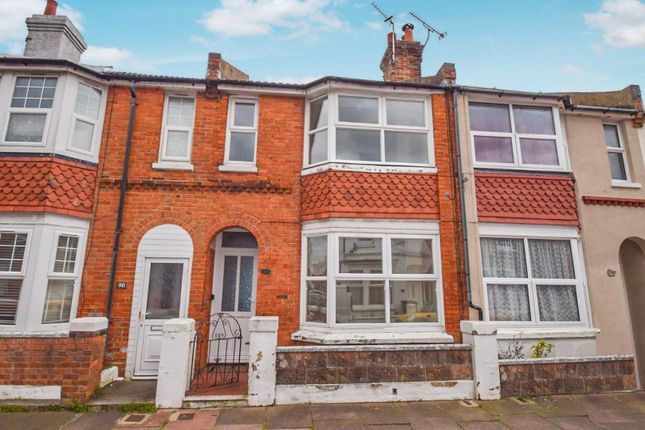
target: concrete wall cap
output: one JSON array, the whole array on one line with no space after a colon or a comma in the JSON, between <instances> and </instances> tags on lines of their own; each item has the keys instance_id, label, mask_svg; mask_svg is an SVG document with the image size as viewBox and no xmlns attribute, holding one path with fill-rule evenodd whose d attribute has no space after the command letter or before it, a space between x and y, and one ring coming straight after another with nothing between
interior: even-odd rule
<instances>
[{"instance_id":1,"label":"concrete wall cap","mask_svg":"<svg viewBox=\"0 0 645 430\"><path fill-rule=\"evenodd\" d=\"M461 321L460 326L462 333L474 335L496 335L498 328L498 324L489 322L481 321Z\"/></svg>"},{"instance_id":2,"label":"concrete wall cap","mask_svg":"<svg viewBox=\"0 0 645 430\"><path fill-rule=\"evenodd\" d=\"M174 332L189 332L195 330L195 323L194 319L188 318L174 318L166 321L163 325L163 333Z\"/></svg>"},{"instance_id":3,"label":"concrete wall cap","mask_svg":"<svg viewBox=\"0 0 645 430\"><path fill-rule=\"evenodd\" d=\"M257 316L250 319L249 328L250 332L273 332L278 330L278 316Z\"/></svg>"},{"instance_id":4,"label":"concrete wall cap","mask_svg":"<svg viewBox=\"0 0 645 430\"><path fill-rule=\"evenodd\" d=\"M107 329L108 325L108 320L104 317L82 317L70 321L69 326L69 332L96 332Z\"/></svg>"}]
</instances>

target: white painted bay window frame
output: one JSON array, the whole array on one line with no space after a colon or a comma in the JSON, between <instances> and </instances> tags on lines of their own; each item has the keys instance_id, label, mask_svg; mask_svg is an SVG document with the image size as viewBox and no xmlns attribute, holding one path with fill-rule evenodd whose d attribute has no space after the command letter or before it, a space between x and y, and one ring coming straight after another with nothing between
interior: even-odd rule
<instances>
[{"instance_id":1,"label":"white painted bay window frame","mask_svg":"<svg viewBox=\"0 0 645 430\"><path fill-rule=\"evenodd\" d=\"M305 111L304 167L309 170L332 163L336 163L347 167L352 166L369 166L398 168L402 170L420 168L429 168L435 172L434 140L431 95L424 96L394 93L375 92L364 92L344 90L329 92L307 101ZM337 158L336 139L338 129L369 130L378 131L380 135L380 161L349 160ZM427 163L389 162L385 159L385 132L402 132L426 134ZM376 123L346 122L340 120L339 97L352 97L374 99L378 102L378 119ZM388 124L386 116L386 104L388 100L399 101L422 102L424 106L424 126L405 126ZM309 155L310 136L327 129L327 159L310 164ZM328 109L328 123L310 131L310 122L311 103L321 99L327 97Z\"/></svg>"},{"instance_id":2,"label":"white painted bay window frame","mask_svg":"<svg viewBox=\"0 0 645 430\"><path fill-rule=\"evenodd\" d=\"M549 105L542 105L532 104L528 102L510 102L502 103L498 101L492 101L488 99L469 99L466 110L469 117L469 110L470 104L485 104L506 106L509 111L509 117L511 129L510 132L497 132L472 130L469 123L469 135L470 145L474 168L487 168L540 171L566 171L568 168L568 160L563 135L562 124L557 107ZM522 133L516 132L516 128L513 108L514 106L544 108L550 108L555 132L555 135L543 134ZM510 138L512 147L513 159L513 163L497 162L490 162L478 161L476 157L475 142L475 136L488 137L497 137ZM523 162L520 145L520 138L531 139L538 139L555 140L558 165L531 164Z\"/></svg>"},{"instance_id":3,"label":"white painted bay window frame","mask_svg":"<svg viewBox=\"0 0 645 430\"><path fill-rule=\"evenodd\" d=\"M619 154L622 159L625 172L625 179L616 179L612 176L610 163L610 174L612 187L640 188L640 184L633 183L631 179L630 170L628 162L627 150L620 125L619 123L609 122L603 122L603 132L605 126L615 127L619 146L615 147L608 145L605 139L605 146L608 154L612 153ZM610 159L608 155L608 164ZM603 133L603 138L605 138Z\"/></svg>"},{"instance_id":4,"label":"white painted bay window frame","mask_svg":"<svg viewBox=\"0 0 645 430\"><path fill-rule=\"evenodd\" d=\"M22 298L25 288L25 280L27 273L27 268L29 261L32 234L32 230L20 227L20 226L0 226L0 233L22 234L26 235L26 242L20 271L0 271L0 279L20 280L21 282L20 292L13 324L8 324L0 323L0 333L4 330L13 330L19 323L19 319L21 315L21 307L25 308Z\"/></svg>"},{"instance_id":5,"label":"white painted bay window frame","mask_svg":"<svg viewBox=\"0 0 645 430\"><path fill-rule=\"evenodd\" d=\"M81 246L81 238L77 232L61 230L56 230L53 236L52 257L49 265L43 309L41 323L53 326L57 324L67 324L71 318L73 309L75 292L79 290L80 286L78 281L79 277L79 266L78 261L80 260L79 249ZM49 291L49 282L53 280L72 281L73 283L70 308L68 321L50 322L45 322L45 313L47 306L47 298ZM65 272L63 266L63 271L56 271L55 266L59 239L64 236L70 238L77 238L76 254L74 260L74 270L71 272Z\"/></svg>"},{"instance_id":6,"label":"white painted bay window frame","mask_svg":"<svg viewBox=\"0 0 645 430\"><path fill-rule=\"evenodd\" d=\"M174 93L166 93L164 100L164 104L161 134L161 141L159 147L159 152L158 161L152 164L153 169L162 170L186 170L193 171L194 167L191 162L192 158L192 152L197 103L197 98L193 95ZM191 126L168 125L168 118L170 106L170 102L173 98L193 100L193 116ZM170 156L166 155L168 139L168 135L170 131L188 132L187 152L186 156L182 157Z\"/></svg>"},{"instance_id":7,"label":"white painted bay window frame","mask_svg":"<svg viewBox=\"0 0 645 430\"><path fill-rule=\"evenodd\" d=\"M514 225L481 223L479 227L480 252L480 266L482 277L484 319L501 327L516 328L574 328L590 327L591 321L585 269L582 253L582 247L576 227ZM484 277L481 244L481 240L486 238L499 239L513 239L522 240L527 274L527 278L493 277ZM571 250L575 279L548 279L534 278L532 272L528 241L532 239L539 240L547 240L568 241ZM527 285L531 321L507 321L491 320L488 286L492 284L516 284ZM537 285L575 285L579 321L540 321L537 291Z\"/></svg>"},{"instance_id":8,"label":"white painted bay window frame","mask_svg":"<svg viewBox=\"0 0 645 430\"><path fill-rule=\"evenodd\" d=\"M104 113L103 104L104 106L104 93L101 88L79 79L77 82L77 88L72 113L72 119L68 139L67 149L72 152L80 153L89 156L96 154L96 147L97 143L100 139L102 116ZM93 118L76 112L76 99L82 85L99 92L99 102L97 118ZM90 146L90 150L88 151L73 146L75 128L77 121L88 123L93 126L93 131Z\"/></svg>"},{"instance_id":9,"label":"white painted bay window frame","mask_svg":"<svg viewBox=\"0 0 645 430\"><path fill-rule=\"evenodd\" d=\"M221 171L244 172L254 173L258 171L257 166L258 137L259 109L260 107L258 98L235 96L230 96L229 100L227 118L227 122L224 157L224 163L217 168ZM250 133L254 133L253 150L253 161L242 161L230 160L231 140L231 136L233 132ZM254 121L252 127L235 125L235 106L237 103L254 104Z\"/></svg>"}]
</instances>

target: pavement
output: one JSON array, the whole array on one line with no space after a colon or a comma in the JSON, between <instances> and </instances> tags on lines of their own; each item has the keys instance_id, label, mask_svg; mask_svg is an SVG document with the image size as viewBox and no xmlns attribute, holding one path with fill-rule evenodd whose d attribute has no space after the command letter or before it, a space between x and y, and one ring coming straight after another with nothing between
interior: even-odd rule
<instances>
[{"instance_id":1,"label":"pavement","mask_svg":"<svg viewBox=\"0 0 645 430\"><path fill-rule=\"evenodd\" d=\"M464 402L455 401L297 405L248 408L162 410L155 413L90 412L86 413L63 412L22 412L0 414L0 430L156 430L254 430L271 429L294 430L422 430L439 429L486 430L509 429L533 430L620 429L645 429L645 392L592 395L577 395L514 399L508 398L496 401Z\"/></svg>"}]
</instances>

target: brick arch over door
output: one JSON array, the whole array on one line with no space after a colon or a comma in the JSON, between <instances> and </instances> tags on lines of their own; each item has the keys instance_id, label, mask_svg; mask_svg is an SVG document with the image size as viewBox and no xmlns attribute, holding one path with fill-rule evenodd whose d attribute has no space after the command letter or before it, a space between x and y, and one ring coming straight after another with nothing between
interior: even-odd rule
<instances>
[{"instance_id":1,"label":"brick arch over door","mask_svg":"<svg viewBox=\"0 0 645 430\"><path fill-rule=\"evenodd\" d=\"M138 314L140 310L144 278L145 264L146 258L187 258L188 281L187 290L190 291L192 265L194 248L191 236L184 228L174 224L162 224L151 228L144 234L139 243L136 261L134 281L132 290L131 309L126 365L126 377L131 377L133 373L138 329Z\"/></svg>"}]
</instances>

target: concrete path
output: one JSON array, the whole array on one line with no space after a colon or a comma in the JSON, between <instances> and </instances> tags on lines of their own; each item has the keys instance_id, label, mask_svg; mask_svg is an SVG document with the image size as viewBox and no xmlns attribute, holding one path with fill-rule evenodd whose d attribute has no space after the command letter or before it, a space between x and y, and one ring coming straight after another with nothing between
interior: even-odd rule
<instances>
[{"instance_id":1,"label":"concrete path","mask_svg":"<svg viewBox=\"0 0 645 430\"><path fill-rule=\"evenodd\" d=\"M0 430L109 430L113 429L148 430L261 430L265 429L302 430L306 429L323 430L415 430L438 429L486 430L509 429L532 430L621 429L645 429L645 392L596 395L556 396L524 400L510 399L468 405L462 402L417 402L366 404L348 404L275 406L266 408L252 408L246 407L219 409L183 410L165 410L152 414L127 414L111 412L76 414L72 412L12 413L0 414Z\"/></svg>"}]
</instances>

